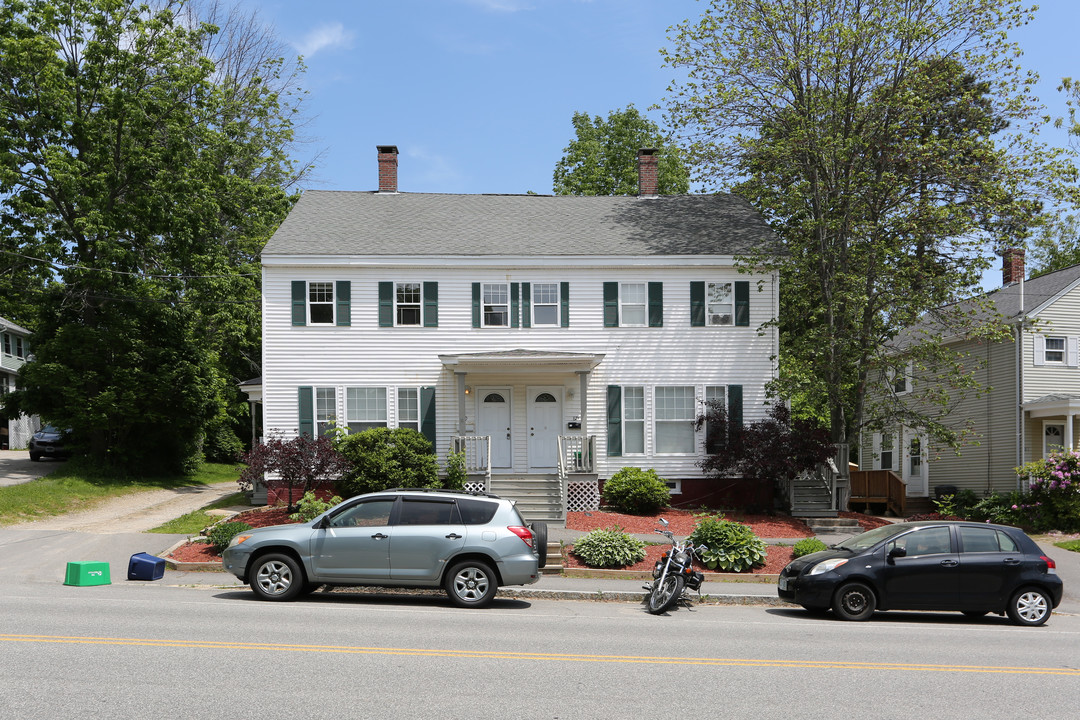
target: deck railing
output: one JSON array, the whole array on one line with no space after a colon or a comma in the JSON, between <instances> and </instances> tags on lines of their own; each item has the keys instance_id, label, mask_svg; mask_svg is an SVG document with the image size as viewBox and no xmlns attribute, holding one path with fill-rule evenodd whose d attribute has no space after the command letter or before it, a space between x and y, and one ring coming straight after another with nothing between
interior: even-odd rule
<instances>
[{"instance_id":1,"label":"deck railing","mask_svg":"<svg viewBox=\"0 0 1080 720\"><path fill-rule=\"evenodd\" d=\"M558 436L558 465L560 477L564 477L572 473L594 473L595 461L595 436L570 435L572 436Z\"/></svg>"},{"instance_id":2,"label":"deck railing","mask_svg":"<svg viewBox=\"0 0 1080 720\"><path fill-rule=\"evenodd\" d=\"M890 470L860 470L851 472L851 486L849 504L856 505L883 504L899 517L905 517L906 493L906 486L901 478Z\"/></svg>"}]
</instances>

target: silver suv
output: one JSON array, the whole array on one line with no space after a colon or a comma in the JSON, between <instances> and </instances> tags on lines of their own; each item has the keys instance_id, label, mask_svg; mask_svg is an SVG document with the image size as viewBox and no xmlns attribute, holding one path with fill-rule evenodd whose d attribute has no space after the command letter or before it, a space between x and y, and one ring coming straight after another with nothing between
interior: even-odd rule
<instances>
[{"instance_id":1,"label":"silver suv","mask_svg":"<svg viewBox=\"0 0 1080 720\"><path fill-rule=\"evenodd\" d=\"M350 498L308 523L274 526L246 531L234 537L222 555L224 568L248 584L259 598L270 600L292 600L325 584L417 588L444 588L451 601L462 607L483 607L491 602L499 586L535 584L546 561L547 529L545 523L526 524L512 503L491 494L409 489L394 489Z\"/></svg>"}]
</instances>

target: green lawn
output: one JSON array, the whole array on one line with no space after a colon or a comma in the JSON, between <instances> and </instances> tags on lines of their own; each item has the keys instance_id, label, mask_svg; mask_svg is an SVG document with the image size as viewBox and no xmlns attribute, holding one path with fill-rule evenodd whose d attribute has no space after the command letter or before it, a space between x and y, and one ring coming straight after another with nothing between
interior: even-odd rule
<instances>
[{"instance_id":1,"label":"green lawn","mask_svg":"<svg viewBox=\"0 0 1080 720\"><path fill-rule=\"evenodd\" d=\"M1076 552L1080 552L1080 540L1069 540L1055 543L1054 542L1055 546L1060 547L1067 550Z\"/></svg>"},{"instance_id":2,"label":"green lawn","mask_svg":"<svg viewBox=\"0 0 1080 720\"><path fill-rule=\"evenodd\" d=\"M57 515L90 508L109 499L132 493L194 485L207 485L235 481L239 476L239 467L234 464L204 463L194 475L180 475L150 478L135 478L103 473L78 460L71 460L60 465L45 477L26 483L0 488L0 526Z\"/></svg>"},{"instance_id":3,"label":"green lawn","mask_svg":"<svg viewBox=\"0 0 1080 720\"><path fill-rule=\"evenodd\" d=\"M237 492L221 499L199 510L191 512L153 529L148 532L168 534L185 534L192 535L197 534L205 528L221 519L221 515L212 514L207 511L209 510L229 507L235 505L247 504L247 497L245 493Z\"/></svg>"}]
</instances>

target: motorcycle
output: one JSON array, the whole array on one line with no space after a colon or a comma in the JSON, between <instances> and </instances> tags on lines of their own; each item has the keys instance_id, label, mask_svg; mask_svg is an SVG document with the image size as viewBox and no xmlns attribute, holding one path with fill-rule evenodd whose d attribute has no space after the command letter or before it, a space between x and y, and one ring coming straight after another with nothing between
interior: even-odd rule
<instances>
[{"instance_id":1,"label":"motorcycle","mask_svg":"<svg viewBox=\"0 0 1080 720\"><path fill-rule=\"evenodd\" d=\"M703 573L693 570L693 562L695 555L699 556L708 548L704 545L693 547L687 541L677 542L665 519L661 518L664 529L656 529L656 533L664 535L672 544L672 548L664 553L661 559L655 565L652 573L654 580L652 584L643 586L649 593L647 597L647 609L650 614L661 614L681 600L686 588L700 592L700 586L704 578Z\"/></svg>"}]
</instances>

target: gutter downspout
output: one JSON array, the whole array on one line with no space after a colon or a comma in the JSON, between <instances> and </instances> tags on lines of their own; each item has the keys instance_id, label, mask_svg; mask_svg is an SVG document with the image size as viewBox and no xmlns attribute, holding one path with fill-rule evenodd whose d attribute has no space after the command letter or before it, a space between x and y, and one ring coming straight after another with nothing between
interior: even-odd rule
<instances>
[{"instance_id":1,"label":"gutter downspout","mask_svg":"<svg viewBox=\"0 0 1080 720\"><path fill-rule=\"evenodd\" d=\"M1020 284L1020 316L1017 325L1016 358L1016 412L1017 452L1016 467L1023 466L1026 453L1024 425L1023 394L1023 340L1026 317L1026 311L1024 303L1024 277L1021 273ZM1018 474L1016 482L1017 490L1022 489L1023 480Z\"/></svg>"}]
</instances>

